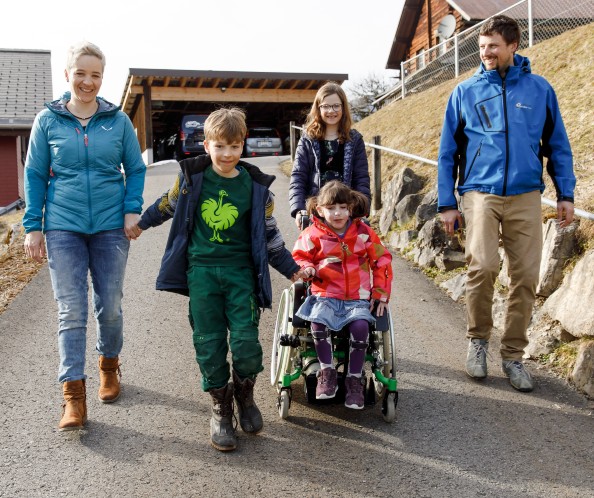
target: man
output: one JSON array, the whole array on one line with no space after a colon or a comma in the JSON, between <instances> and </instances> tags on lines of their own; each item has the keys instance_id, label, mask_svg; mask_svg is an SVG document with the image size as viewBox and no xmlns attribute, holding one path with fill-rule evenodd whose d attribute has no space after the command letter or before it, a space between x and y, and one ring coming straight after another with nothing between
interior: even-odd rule
<instances>
[{"instance_id":1,"label":"man","mask_svg":"<svg viewBox=\"0 0 594 498\"><path fill-rule=\"evenodd\" d=\"M526 331L531 317L539 274L542 241L541 194L544 189L543 176L543 157L547 157L547 171L557 191L557 216L560 227L566 227L574 220L573 195L575 183L571 150L554 91L545 79L531 73L529 59L515 54L520 42L521 33L517 23L509 17L498 15L487 21L480 30L479 43L481 66L473 76L457 86L450 97L445 114L438 160L438 209L447 234L453 235L456 225L462 226L463 216L466 226L466 257L468 265L466 292L468 352L465 371L473 378L484 378L487 374L486 354L492 327L492 302L495 280L499 272L498 246L500 237L509 262L510 285L501 348L502 368L515 389L525 392L533 390L533 380L521 361L524 349L528 343ZM460 212L454 191L456 180L461 202Z\"/></svg>"}]
</instances>

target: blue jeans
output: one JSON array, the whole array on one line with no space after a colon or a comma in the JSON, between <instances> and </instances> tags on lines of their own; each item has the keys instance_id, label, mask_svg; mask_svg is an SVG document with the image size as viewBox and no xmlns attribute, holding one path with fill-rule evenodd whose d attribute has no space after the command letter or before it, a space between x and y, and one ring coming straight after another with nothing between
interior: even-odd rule
<instances>
[{"instance_id":1,"label":"blue jeans","mask_svg":"<svg viewBox=\"0 0 594 498\"><path fill-rule=\"evenodd\" d=\"M96 351L108 358L114 358L120 354L123 344L123 317L121 305L125 270L130 243L126 237L123 229L116 229L90 235L61 230L49 231L45 234L49 267L55 299L58 303L59 319L58 341L60 357L60 363L58 379L61 382L85 379L86 334L88 313L88 275L90 270L92 287L92 300L97 326L97 338Z\"/></svg>"}]
</instances>

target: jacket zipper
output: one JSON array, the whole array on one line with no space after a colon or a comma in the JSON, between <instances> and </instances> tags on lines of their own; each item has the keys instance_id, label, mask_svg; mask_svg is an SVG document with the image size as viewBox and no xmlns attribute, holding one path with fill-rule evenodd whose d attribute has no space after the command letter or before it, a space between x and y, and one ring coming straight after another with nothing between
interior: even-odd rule
<instances>
[{"instance_id":1,"label":"jacket zipper","mask_svg":"<svg viewBox=\"0 0 594 498\"><path fill-rule=\"evenodd\" d=\"M87 188L87 194L89 210L90 230L93 234L94 230L93 211L92 206L91 190L90 171L89 165L88 142L88 135L85 129L83 136L83 138L85 149L85 162L86 166ZM80 136L81 132L77 126L76 131Z\"/></svg>"},{"instance_id":2,"label":"jacket zipper","mask_svg":"<svg viewBox=\"0 0 594 498\"><path fill-rule=\"evenodd\" d=\"M505 144L506 148L505 153L505 159L504 178L503 185L502 196L506 196L507 184L508 171L509 165L509 141L508 118L507 110L506 93L506 86L505 77L502 77L502 89L503 103L504 119L505 127L504 131L505 135Z\"/></svg>"},{"instance_id":3,"label":"jacket zipper","mask_svg":"<svg viewBox=\"0 0 594 498\"><path fill-rule=\"evenodd\" d=\"M347 254L348 247L346 243L345 242L341 242L341 247L343 255L342 265L343 269L343 273L345 276L345 298L348 298L350 294L349 277L348 270L346 266Z\"/></svg>"},{"instance_id":4,"label":"jacket zipper","mask_svg":"<svg viewBox=\"0 0 594 498\"><path fill-rule=\"evenodd\" d=\"M474 156L472 161L463 179L463 183L466 183L466 181L470 175L470 173L473 167L475 162L480 155L481 150L483 141L481 141L478 149Z\"/></svg>"},{"instance_id":5,"label":"jacket zipper","mask_svg":"<svg viewBox=\"0 0 594 498\"><path fill-rule=\"evenodd\" d=\"M488 114L484 105L481 104L480 108L482 112L486 122L488 128L492 128L492 124Z\"/></svg>"}]
</instances>

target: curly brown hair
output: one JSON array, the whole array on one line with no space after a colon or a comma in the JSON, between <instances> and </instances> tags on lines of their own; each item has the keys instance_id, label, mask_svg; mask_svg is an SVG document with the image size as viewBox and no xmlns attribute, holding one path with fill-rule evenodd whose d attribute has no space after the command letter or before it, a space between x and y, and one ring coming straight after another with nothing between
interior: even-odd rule
<instances>
[{"instance_id":1,"label":"curly brown hair","mask_svg":"<svg viewBox=\"0 0 594 498\"><path fill-rule=\"evenodd\" d=\"M360 218L366 216L369 211L369 199L363 194L350 188L339 180L334 180L325 184L316 196L312 196L307 200L306 209L309 215L316 214L318 207L330 206L337 204L347 204L351 213L351 218Z\"/></svg>"}]
</instances>

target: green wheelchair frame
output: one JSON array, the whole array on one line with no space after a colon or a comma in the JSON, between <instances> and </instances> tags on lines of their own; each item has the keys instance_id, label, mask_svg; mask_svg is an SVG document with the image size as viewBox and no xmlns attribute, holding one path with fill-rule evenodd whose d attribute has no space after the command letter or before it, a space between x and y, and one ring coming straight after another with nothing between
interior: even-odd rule
<instances>
[{"instance_id":1,"label":"green wheelchair frame","mask_svg":"<svg viewBox=\"0 0 594 498\"><path fill-rule=\"evenodd\" d=\"M298 281L283 291L280 299L275 327L271 359L271 383L277 390L277 407L281 419L287 419L292 397L292 383L303 376L305 393L310 403L315 397L315 386L308 385L308 372L317 359L308 323L294 315L306 296L306 285ZM376 397L381 398L383 419L390 424L395 420L398 397L394 343L394 334L391 316L389 312L377 320L376 327L370 330L369 344L366 353L365 364L371 367L371 380L366 391L366 405L375 404ZM337 362L345 362L345 351L338 348L339 341L333 338L333 355Z\"/></svg>"}]
</instances>

